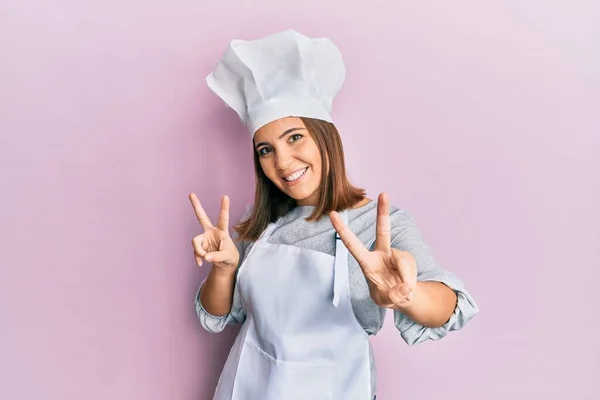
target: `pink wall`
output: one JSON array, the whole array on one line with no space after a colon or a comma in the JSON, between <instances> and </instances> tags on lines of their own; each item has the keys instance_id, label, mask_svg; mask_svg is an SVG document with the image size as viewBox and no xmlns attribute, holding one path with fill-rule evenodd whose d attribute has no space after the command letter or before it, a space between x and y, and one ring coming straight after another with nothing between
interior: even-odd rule
<instances>
[{"instance_id":1,"label":"pink wall","mask_svg":"<svg viewBox=\"0 0 600 400\"><path fill-rule=\"evenodd\" d=\"M194 313L193 296L207 270L195 268L190 241L199 230L186 194L197 192L214 217L221 194L230 194L235 219L252 198L253 178L249 140L233 113L209 92L203 81L232 37L255 37L291 27L310 35L331 37L341 47L348 66L347 80L335 106L335 116L344 137L351 177L373 196L387 190L394 204L412 212L441 263L461 276L479 303L481 313L460 333L409 348L394 329L391 320L374 340L380 375L380 399L597 399L600 395L600 299L592 293L600 280L600 10L597 2L475 1L402 3L378 0L351 6L345 1L85 1L60 0L52 2L5 2L0 8L0 194L0 399L15 400L206 400L210 395L236 330L213 336L203 331Z\"/></svg>"}]
</instances>

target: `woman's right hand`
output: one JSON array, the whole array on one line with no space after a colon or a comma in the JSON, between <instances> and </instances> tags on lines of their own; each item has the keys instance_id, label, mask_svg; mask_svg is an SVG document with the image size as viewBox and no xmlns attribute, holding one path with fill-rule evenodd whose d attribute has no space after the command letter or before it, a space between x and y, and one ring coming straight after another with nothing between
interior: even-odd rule
<instances>
[{"instance_id":1,"label":"woman's right hand","mask_svg":"<svg viewBox=\"0 0 600 400\"><path fill-rule=\"evenodd\" d=\"M217 226L213 225L203 209L199 200L195 194L191 193L189 197L195 212L197 218L204 230L203 233L193 238L192 243L196 262L200 267L203 263L203 259L211 263L217 268L225 272L233 272L237 268L239 260L239 253L232 239L229 234L228 223L229 225L229 198L223 195Z\"/></svg>"}]
</instances>

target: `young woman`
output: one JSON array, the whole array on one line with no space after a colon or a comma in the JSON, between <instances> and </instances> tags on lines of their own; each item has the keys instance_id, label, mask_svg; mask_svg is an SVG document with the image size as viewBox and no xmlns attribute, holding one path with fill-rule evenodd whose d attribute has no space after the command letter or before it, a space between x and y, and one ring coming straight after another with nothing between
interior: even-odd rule
<instances>
[{"instance_id":1,"label":"young woman","mask_svg":"<svg viewBox=\"0 0 600 400\"><path fill-rule=\"evenodd\" d=\"M195 194L190 194L190 200L204 232L192 240L197 263L210 262L212 266L196 297L196 310L203 327L211 332L220 332L230 323L243 324L223 370L214 396L215 400L362 400L376 398L376 373L369 337L381 330L387 309L393 310L396 327L404 341L411 345L430 339L436 340L464 326L479 310L459 279L439 266L408 213L390 205L385 193L373 200L347 180L341 138L329 115L332 98L340 88L345 73L338 49L328 39L311 39L290 30L252 41L233 41L214 73L207 78L208 84L245 122L252 136L256 177L255 202L235 228L238 238L234 241L229 232L229 199L224 195L216 226L207 216Z\"/></svg>"}]
</instances>

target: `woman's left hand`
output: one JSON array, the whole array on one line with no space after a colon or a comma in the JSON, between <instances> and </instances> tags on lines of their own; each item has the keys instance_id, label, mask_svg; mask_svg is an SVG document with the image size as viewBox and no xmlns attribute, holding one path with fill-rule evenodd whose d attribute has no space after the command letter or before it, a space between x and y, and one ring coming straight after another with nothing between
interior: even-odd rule
<instances>
[{"instance_id":1,"label":"woman's left hand","mask_svg":"<svg viewBox=\"0 0 600 400\"><path fill-rule=\"evenodd\" d=\"M382 307L399 309L409 304L417 284L417 268L415 258L408 252L402 251L391 247L391 231L389 211L389 202L386 194L379 194L376 227L376 239L373 251L369 251L350 229L345 225L337 212L330 213L330 218L334 227L343 242L360 266L366 278L370 291L371 297L375 303Z\"/></svg>"}]
</instances>

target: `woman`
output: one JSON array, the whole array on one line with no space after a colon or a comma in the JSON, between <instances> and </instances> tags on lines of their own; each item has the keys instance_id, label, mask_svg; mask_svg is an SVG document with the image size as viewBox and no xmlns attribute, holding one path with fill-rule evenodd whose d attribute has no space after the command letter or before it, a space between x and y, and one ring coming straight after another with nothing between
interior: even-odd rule
<instances>
[{"instance_id":1,"label":"woman","mask_svg":"<svg viewBox=\"0 0 600 400\"><path fill-rule=\"evenodd\" d=\"M343 83L344 67L338 50L328 39L312 39L289 30L252 41L233 41L216 70L207 79L209 87L237 112L247 126L252 137L256 175L255 203L235 228L238 235L236 244L229 234L229 198L223 197L216 227L208 218L195 194L189 196L204 232L192 240L197 263L211 262L212 266L196 297L196 310L204 328L212 332L222 331L228 323L241 323L242 327L227 359L213 399L221 400L294 400L298 399L359 400L376 398L376 377L369 337L381 329L387 309L392 309L399 334L410 345L430 339L436 340L465 325L479 310L459 279L438 265L411 217L405 211L390 206L386 195L382 194L374 201L366 197L364 190L355 187L347 180L341 139L330 115L332 100Z\"/></svg>"}]
</instances>

